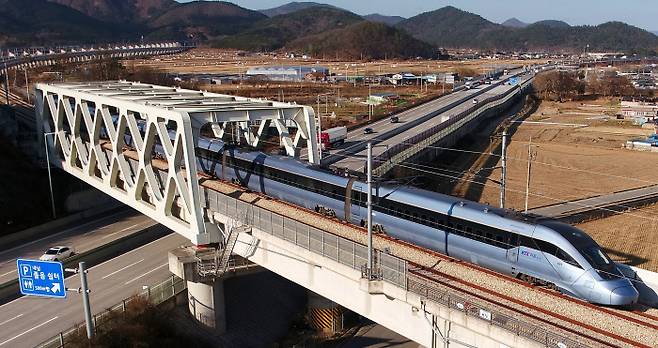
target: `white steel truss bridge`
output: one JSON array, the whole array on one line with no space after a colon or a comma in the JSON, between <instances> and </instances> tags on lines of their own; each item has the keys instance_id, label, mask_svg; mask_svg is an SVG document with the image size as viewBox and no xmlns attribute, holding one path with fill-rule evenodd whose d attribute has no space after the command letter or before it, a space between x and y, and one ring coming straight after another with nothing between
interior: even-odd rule
<instances>
[{"instance_id":1,"label":"white steel truss bridge","mask_svg":"<svg viewBox=\"0 0 658 348\"><path fill-rule=\"evenodd\" d=\"M53 158L60 158L53 163L73 175L188 238L195 244L218 243L222 238L218 229L201 205L195 150L202 132L212 138L232 137L254 147L266 135L272 123L277 129L281 146L289 156L294 156L302 145L308 147L308 162L318 163L317 141L307 141L317 137L312 107L284 103L126 81L40 84L35 85L37 126L40 141L46 140ZM289 132L289 128L297 128L293 137ZM140 160L128 160L128 155ZM154 157L164 161L153 161Z\"/></svg>"}]
</instances>

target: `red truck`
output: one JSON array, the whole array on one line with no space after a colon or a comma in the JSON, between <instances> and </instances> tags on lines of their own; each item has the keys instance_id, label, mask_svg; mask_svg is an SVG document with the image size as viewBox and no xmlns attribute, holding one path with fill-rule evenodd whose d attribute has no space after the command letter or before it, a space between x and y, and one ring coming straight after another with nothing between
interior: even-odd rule
<instances>
[{"instance_id":1,"label":"red truck","mask_svg":"<svg viewBox=\"0 0 658 348\"><path fill-rule=\"evenodd\" d=\"M320 141L322 145L322 150L326 150L334 148L335 146L339 146L344 143L347 135L347 128L344 126L340 127L336 127L325 130L321 132L320 137Z\"/></svg>"}]
</instances>

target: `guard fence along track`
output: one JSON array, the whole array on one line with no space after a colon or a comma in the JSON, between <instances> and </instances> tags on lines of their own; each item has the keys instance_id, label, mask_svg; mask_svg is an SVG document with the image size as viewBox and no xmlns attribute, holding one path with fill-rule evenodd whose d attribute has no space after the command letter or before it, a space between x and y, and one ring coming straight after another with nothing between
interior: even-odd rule
<instances>
[{"instance_id":1,"label":"guard fence along track","mask_svg":"<svg viewBox=\"0 0 658 348\"><path fill-rule=\"evenodd\" d=\"M524 283L515 279L385 236L379 233L375 239L376 254L383 281L415 293L431 301L438 301L428 295L446 292L454 299L469 297L477 299L478 312L476 316L470 306L456 303L449 308L475 316L493 325L548 346L586 347L631 345L647 347L658 341L654 325L622 313L597 306ZM248 225L359 271L365 263L367 252L364 241L366 233L364 229L252 192L245 192L243 188L217 180L206 179L201 182L201 205L209 210L228 216ZM160 159L153 159L153 165L161 171L168 167ZM131 149L124 149L125 156L133 161L137 158ZM420 267L441 269L428 272L420 272ZM417 287L420 278L424 281L425 287ZM105 146L105 151L112 151Z\"/></svg>"}]
</instances>

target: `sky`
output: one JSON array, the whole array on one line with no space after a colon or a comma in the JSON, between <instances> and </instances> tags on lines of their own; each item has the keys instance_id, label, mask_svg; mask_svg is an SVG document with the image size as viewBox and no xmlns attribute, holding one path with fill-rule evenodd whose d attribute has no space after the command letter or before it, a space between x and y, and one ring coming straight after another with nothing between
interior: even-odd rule
<instances>
[{"instance_id":1,"label":"sky","mask_svg":"<svg viewBox=\"0 0 658 348\"><path fill-rule=\"evenodd\" d=\"M562 20L572 25L594 25L613 20L625 22L647 30L658 31L658 0L504 0L463 0L457 1L433 0L316 0L314 2L328 3L362 15L373 13L411 17L420 13L430 11L449 5L478 14L491 21L499 23L513 17L529 23L541 20L550 19ZM266 9L282 5L292 0L227 0L245 8L254 9ZM190 0L178 0L185 3Z\"/></svg>"}]
</instances>

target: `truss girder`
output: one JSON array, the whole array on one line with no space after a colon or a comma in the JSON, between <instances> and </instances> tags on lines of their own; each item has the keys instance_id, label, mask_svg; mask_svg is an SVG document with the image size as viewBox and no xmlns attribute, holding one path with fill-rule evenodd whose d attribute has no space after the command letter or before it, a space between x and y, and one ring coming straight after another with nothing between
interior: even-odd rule
<instances>
[{"instance_id":1,"label":"truss girder","mask_svg":"<svg viewBox=\"0 0 658 348\"><path fill-rule=\"evenodd\" d=\"M195 156L192 123L188 113L89 93L55 85L37 84L35 88L37 99L35 104L40 128L45 132L55 132L53 137L47 137L50 149L60 157L56 164L62 169L190 239L194 244L206 244L220 241L213 228L207 229L203 210L199 204L200 199ZM125 156L127 134L132 141L131 148L138 158L138 163ZM166 161L166 168L158 173L154 163L155 157L162 157L158 162L160 166ZM156 146L160 147L160 155L156 154ZM106 151L109 144L111 151Z\"/></svg>"}]
</instances>

